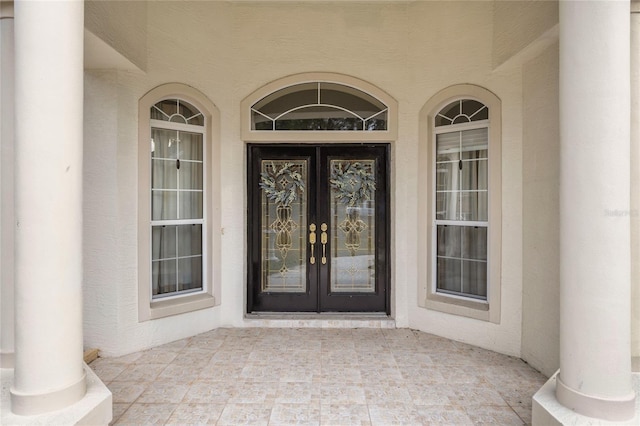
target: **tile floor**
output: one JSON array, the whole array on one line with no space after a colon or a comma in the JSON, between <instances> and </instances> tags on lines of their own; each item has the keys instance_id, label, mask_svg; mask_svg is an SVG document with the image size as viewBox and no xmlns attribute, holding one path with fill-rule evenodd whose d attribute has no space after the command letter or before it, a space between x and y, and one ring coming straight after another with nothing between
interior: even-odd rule
<instances>
[{"instance_id":1,"label":"tile floor","mask_svg":"<svg viewBox=\"0 0 640 426\"><path fill-rule=\"evenodd\" d=\"M239 328L235 329L219 329L148 350L117 358L99 358L90 365L113 393L113 425L164 424L168 425L207 424L230 425L465 425L489 423L504 425L518 425L531 423L531 398L545 381L545 377L518 359L409 329L312 329Z\"/></svg>"}]
</instances>

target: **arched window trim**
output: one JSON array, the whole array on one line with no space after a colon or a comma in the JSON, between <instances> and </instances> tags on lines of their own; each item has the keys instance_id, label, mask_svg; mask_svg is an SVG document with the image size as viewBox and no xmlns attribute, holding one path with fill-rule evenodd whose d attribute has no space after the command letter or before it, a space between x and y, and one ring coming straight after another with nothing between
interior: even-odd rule
<instances>
[{"instance_id":1,"label":"arched window trim","mask_svg":"<svg viewBox=\"0 0 640 426\"><path fill-rule=\"evenodd\" d=\"M490 91L479 86L468 84L461 84L446 88L434 95L425 105L420 112L419 181L419 259L424 259L419 263L418 305L424 308L496 323L500 323L501 283L501 122L501 103L498 97ZM433 264L435 257L434 249L435 227L435 175L434 171L435 159L435 136L438 134L487 126L489 145L489 166L488 187L489 191L488 214L488 267L487 300L474 300L470 298L436 292L435 288ZM452 102L465 99L472 99L485 105L489 110L489 119L435 127L435 119L438 113Z\"/></svg>"},{"instance_id":2,"label":"arched window trim","mask_svg":"<svg viewBox=\"0 0 640 426\"><path fill-rule=\"evenodd\" d=\"M138 102L138 176L139 182L138 201L138 318L140 322L207 308L220 304L220 235L212 230L220 229L220 184L219 177L213 170L219 170L220 160L219 132L220 126L220 115L216 106L195 88L177 83L169 83L157 87L148 92ZM151 152L151 129L152 123L162 124L163 127L187 130L199 129L203 133L204 153L203 187L204 192L203 219L207 230L203 232L204 253L203 260L206 264L203 280L203 291L192 294L187 294L152 300L150 271L151 257L151 170L149 153ZM190 103L204 115L204 126L177 122L151 119L150 109L158 103L170 99L178 99Z\"/></svg>"},{"instance_id":3,"label":"arched window trim","mask_svg":"<svg viewBox=\"0 0 640 426\"><path fill-rule=\"evenodd\" d=\"M368 82L349 76L341 74L316 72L299 74L285 77L267 84L246 97L241 104L241 132L243 140L247 142L266 142L307 141L311 142L318 141L348 142L353 141L380 141L393 142L397 137L397 102L390 95ZM387 130L372 131L334 130L329 131L321 130L302 131L280 130L252 130L251 119L252 106L269 95L284 89L305 83L331 83L349 87L366 94L374 98L386 106L388 116L387 123ZM384 111L380 111L373 116L364 120L369 120ZM265 118L272 119L266 115Z\"/></svg>"}]
</instances>

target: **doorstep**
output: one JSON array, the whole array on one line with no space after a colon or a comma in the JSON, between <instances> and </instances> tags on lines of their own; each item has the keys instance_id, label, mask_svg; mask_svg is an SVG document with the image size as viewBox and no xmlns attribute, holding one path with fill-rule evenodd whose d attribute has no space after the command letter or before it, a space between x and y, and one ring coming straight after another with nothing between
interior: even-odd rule
<instances>
[{"instance_id":1,"label":"doorstep","mask_svg":"<svg viewBox=\"0 0 640 426\"><path fill-rule=\"evenodd\" d=\"M259 312L257 313L245 314L244 323L245 327L286 328L363 328L390 329L395 328L395 320L384 313L283 313Z\"/></svg>"}]
</instances>

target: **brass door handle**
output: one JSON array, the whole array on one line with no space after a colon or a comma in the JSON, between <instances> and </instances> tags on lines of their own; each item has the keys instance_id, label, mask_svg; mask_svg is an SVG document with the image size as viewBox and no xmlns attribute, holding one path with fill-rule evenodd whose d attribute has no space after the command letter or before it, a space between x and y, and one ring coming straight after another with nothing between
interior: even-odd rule
<instances>
[{"instance_id":1,"label":"brass door handle","mask_svg":"<svg viewBox=\"0 0 640 426\"><path fill-rule=\"evenodd\" d=\"M321 226L321 235L322 253L322 257L321 262L323 265L327 263L326 252L326 244L328 240L327 232L326 232L328 228L326 223L322 223Z\"/></svg>"},{"instance_id":2,"label":"brass door handle","mask_svg":"<svg viewBox=\"0 0 640 426\"><path fill-rule=\"evenodd\" d=\"M315 247L316 239L316 226L313 222L309 227L309 241L311 250L310 263L311 264L315 264L314 245Z\"/></svg>"}]
</instances>

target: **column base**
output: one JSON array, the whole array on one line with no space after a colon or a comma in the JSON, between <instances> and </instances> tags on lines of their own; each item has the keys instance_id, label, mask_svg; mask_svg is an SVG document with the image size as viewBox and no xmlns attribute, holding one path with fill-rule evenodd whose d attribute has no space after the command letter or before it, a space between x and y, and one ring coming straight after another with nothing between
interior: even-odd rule
<instances>
[{"instance_id":1,"label":"column base","mask_svg":"<svg viewBox=\"0 0 640 426\"><path fill-rule=\"evenodd\" d=\"M631 402L632 411L631 418L628 417L622 420L608 419L601 419L602 412L596 414L601 417L588 416L578 413L559 402L556 394L558 386L558 373L557 371L533 397L532 422L533 425L550 426L574 424L605 425L636 425L640 424L640 398L634 398ZM634 373L632 376L632 385L637 395L640 394L640 374ZM590 401L594 401L593 397L589 397ZM613 409L607 409L610 413Z\"/></svg>"},{"instance_id":2,"label":"column base","mask_svg":"<svg viewBox=\"0 0 640 426\"><path fill-rule=\"evenodd\" d=\"M9 389L14 379L14 369L1 369L2 392L0 424L41 425L45 424L102 425L107 425L112 419L112 395L108 388L104 385L93 371L85 363L84 370L86 377L86 392L82 398L74 404L59 410L44 414L28 416L14 414Z\"/></svg>"},{"instance_id":3,"label":"column base","mask_svg":"<svg viewBox=\"0 0 640 426\"><path fill-rule=\"evenodd\" d=\"M17 415L26 416L37 415L61 409L71 405L82 399L86 392L86 373L83 372L81 379L69 386L55 391L42 394L24 394L11 388L11 398L12 412Z\"/></svg>"}]
</instances>

